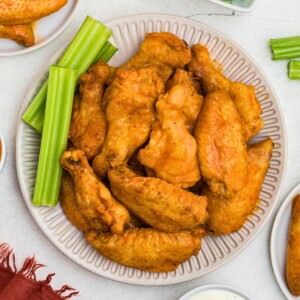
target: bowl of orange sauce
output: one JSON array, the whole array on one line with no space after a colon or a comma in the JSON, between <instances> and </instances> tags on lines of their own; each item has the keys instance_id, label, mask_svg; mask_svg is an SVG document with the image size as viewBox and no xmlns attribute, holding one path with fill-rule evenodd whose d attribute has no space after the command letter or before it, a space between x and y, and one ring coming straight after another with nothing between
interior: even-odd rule
<instances>
[{"instance_id":1,"label":"bowl of orange sauce","mask_svg":"<svg viewBox=\"0 0 300 300\"><path fill-rule=\"evenodd\" d=\"M1 130L0 131L0 172L3 167L5 159L6 153L6 149L4 136Z\"/></svg>"}]
</instances>

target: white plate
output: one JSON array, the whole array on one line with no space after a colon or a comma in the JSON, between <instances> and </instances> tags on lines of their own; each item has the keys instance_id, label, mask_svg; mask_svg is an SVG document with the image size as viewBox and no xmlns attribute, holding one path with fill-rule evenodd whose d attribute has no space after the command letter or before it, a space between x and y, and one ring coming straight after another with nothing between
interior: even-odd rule
<instances>
[{"instance_id":1,"label":"white plate","mask_svg":"<svg viewBox=\"0 0 300 300\"><path fill-rule=\"evenodd\" d=\"M221 6L237 11L247 13L251 12L253 10L257 3L257 0L233 0L231 4L221 0L207 0Z\"/></svg>"},{"instance_id":2,"label":"white plate","mask_svg":"<svg viewBox=\"0 0 300 300\"><path fill-rule=\"evenodd\" d=\"M189 280L205 274L219 267L244 249L256 236L268 219L278 198L284 176L286 156L285 128L280 107L274 92L268 80L252 58L234 42L215 30L203 24L180 17L156 14L146 14L122 17L105 22L112 29L114 37L111 41L120 49L109 63L116 66L126 61L137 49L144 37L146 32L161 31L169 31L184 39L191 45L199 42L207 44L213 57L223 64L226 75L232 79L255 85L257 95L262 104L265 127L263 131L255 137L254 141L260 141L271 136L275 144L271 165L263 185L259 207L239 232L230 235L217 237L206 237L203 241L200 253L181 265L176 271L168 273L150 273L121 266L102 257L84 240L82 233L72 226L65 216L60 206L53 208L36 208L31 205L39 150L40 136L20 119L17 136L17 168L20 185L25 200L32 215L47 237L64 253L74 261L91 271L108 278L115 280L133 284L156 285L172 284ZM34 82L25 99L22 111L24 111L37 92L46 76L49 66L57 60L62 51L60 51L45 66Z\"/></svg>"},{"instance_id":3,"label":"white plate","mask_svg":"<svg viewBox=\"0 0 300 300\"><path fill-rule=\"evenodd\" d=\"M34 23L35 45L30 47L26 47L19 45L15 42L11 40L7 39L0 39L0 56L6 56L17 55L27 53L33 51L46 45L58 36L68 26L76 12L79 6L80 0L69 0L67 4L58 11L50 15L39 20Z\"/></svg>"},{"instance_id":4,"label":"white plate","mask_svg":"<svg viewBox=\"0 0 300 300\"><path fill-rule=\"evenodd\" d=\"M288 288L285 275L286 253L287 242L288 240L289 225L291 217L291 209L292 201L297 194L300 194L300 183L292 190L284 201L278 212L274 222L272 231L271 240L271 259L274 273L278 283L282 291L288 300L293 300L300 299L300 298L292 295Z\"/></svg>"}]
</instances>

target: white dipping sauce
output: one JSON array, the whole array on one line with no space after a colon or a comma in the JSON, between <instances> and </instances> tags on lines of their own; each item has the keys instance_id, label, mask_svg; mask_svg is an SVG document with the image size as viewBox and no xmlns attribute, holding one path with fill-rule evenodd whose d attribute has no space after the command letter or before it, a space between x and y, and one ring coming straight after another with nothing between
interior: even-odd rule
<instances>
[{"instance_id":1,"label":"white dipping sauce","mask_svg":"<svg viewBox=\"0 0 300 300\"><path fill-rule=\"evenodd\" d=\"M211 289L213 290L208 290L200 292L194 295L187 300L245 300L245 298L238 295L229 291L217 289Z\"/></svg>"}]
</instances>

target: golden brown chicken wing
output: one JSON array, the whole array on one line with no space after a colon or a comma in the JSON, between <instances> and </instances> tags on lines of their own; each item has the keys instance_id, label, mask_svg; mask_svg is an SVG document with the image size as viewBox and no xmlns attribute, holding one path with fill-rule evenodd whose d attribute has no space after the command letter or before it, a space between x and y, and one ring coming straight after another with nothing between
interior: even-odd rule
<instances>
[{"instance_id":1,"label":"golden brown chicken wing","mask_svg":"<svg viewBox=\"0 0 300 300\"><path fill-rule=\"evenodd\" d=\"M294 296L300 296L300 195L297 195L293 202L291 222L290 221L288 244L287 250L286 267L286 276L287 282L289 289Z\"/></svg>"},{"instance_id":2,"label":"golden brown chicken wing","mask_svg":"<svg viewBox=\"0 0 300 300\"><path fill-rule=\"evenodd\" d=\"M34 45L35 41L34 33L32 27L33 26L29 23L30 24L18 25L10 25L12 26L6 25L0 25L0 38L11 39L23 46L29 47L30 46Z\"/></svg>"},{"instance_id":3,"label":"golden brown chicken wing","mask_svg":"<svg viewBox=\"0 0 300 300\"><path fill-rule=\"evenodd\" d=\"M66 172L64 172L62 178L60 192L60 203L66 215L72 224L80 230L83 231L95 230L108 231L108 227L103 224L100 219L89 219L85 218L81 212L77 203L75 191L75 186L72 177Z\"/></svg>"},{"instance_id":4,"label":"golden brown chicken wing","mask_svg":"<svg viewBox=\"0 0 300 300\"><path fill-rule=\"evenodd\" d=\"M247 175L248 161L245 142L240 118L235 106L227 93L222 90L218 90L207 95L205 99L196 125L194 134L198 147L197 151L201 175L209 185L213 193L227 198L232 197L234 193L242 189L246 183Z\"/></svg>"},{"instance_id":5,"label":"golden brown chicken wing","mask_svg":"<svg viewBox=\"0 0 300 300\"><path fill-rule=\"evenodd\" d=\"M108 130L105 142L101 153L93 160L93 169L100 177L104 177L110 167L114 167L126 163L136 150L138 148L147 141L155 117L154 104L158 96L164 91L164 85L161 79L152 68L143 68L139 70L134 69L126 70L119 69L114 80L105 93L106 115L108 123Z\"/></svg>"},{"instance_id":6,"label":"golden brown chicken wing","mask_svg":"<svg viewBox=\"0 0 300 300\"><path fill-rule=\"evenodd\" d=\"M260 191L262 186L262 183L269 167L273 146L271 138L264 141L250 146L249 146L247 151L249 160L247 182L243 189L237 192L233 197L226 199L213 195L207 186L203 190L203 194L207 196L208 205L207 209L209 214L209 219L207 223L209 230L215 235L228 234L232 232L237 231L242 227L247 218L253 211L258 203Z\"/></svg>"},{"instance_id":7,"label":"golden brown chicken wing","mask_svg":"<svg viewBox=\"0 0 300 300\"><path fill-rule=\"evenodd\" d=\"M260 116L262 112L261 106L259 101L256 97L254 90L254 86L248 86L239 82L232 82L221 73L214 65L214 63L210 58L208 50L205 46L199 44L192 47L192 59L189 65L189 69L197 75L202 81L204 91L207 93L221 89L227 91L230 95L233 101L236 106L241 118L244 130L244 134L246 142L263 128L263 121Z\"/></svg>"},{"instance_id":8,"label":"golden brown chicken wing","mask_svg":"<svg viewBox=\"0 0 300 300\"><path fill-rule=\"evenodd\" d=\"M195 92L193 86L185 85L176 85L168 92L164 95L161 95L156 103L157 117L150 136L150 140L146 147L139 152L138 157L139 161L148 168L150 168L155 177L161 178L181 188L187 188L193 186L200 178L200 174L197 156L197 145L195 140L188 129L192 130L202 103L203 98Z\"/></svg>"},{"instance_id":9,"label":"golden brown chicken wing","mask_svg":"<svg viewBox=\"0 0 300 300\"><path fill-rule=\"evenodd\" d=\"M187 260L193 255L197 255L200 249L201 244L201 240L189 231L182 231L174 233L166 233L158 231L154 229L149 228L147 229L130 229L125 231L120 235L115 235L97 232L93 231L87 232L85 236L88 242L102 255L109 259L126 266L152 272L167 272L175 270L182 263Z\"/></svg>"},{"instance_id":10,"label":"golden brown chicken wing","mask_svg":"<svg viewBox=\"0 0 300 300\"><path fill-rule=\"evenodd\" d=\"M53 13L63 7L68 1L66 0L42 0L44 1L36 0L2 0L0 3L0 24L7 25L16 25L21 24L30 23L41 18Z\"/></svg>"},{"instance_id":11,"label":"golden brown chicken wing","mask_svg":"<svg viewBox=\"0 0 300 300\"><path fill-rule=\"evenodd\" d=\"M158 74L164 81L166 83L173 73L176 68L182 68L190 62L191 58L191 53L190 49L186 44L186 43L173 34L168 32L161 32L159 33L156 32L152 33L147 33L145 39L141 45L138 51L128 62L120 67L127 69L132 67L136 68L140 68L152 66Z\"/></svg>"},{"instance_id":12,"label":"golden brown chicken wing","mask_svg":"<svg viewBox=\"0 0 300 300\"><path fill-rule=\"evenodd\" d=\"M145 222L155 228L167 232L173 232L185 229L190 229L204 223L207 219L206 206L207 204L206 197L194 195L194 194L176 187L158 178L146 177L142 177L135 174L123 165L109 170L108 174L112 193L132 211L136 215Z\"/></svg>"},{"instance_id":13,"label":"golden brown chicken wing","mask_svg":"<svg viewBox=\"0 0 300 300\"><path fill-rule=\"evenodd\" d=\"M119 234L122 232L125 224L130 221L130 216L128 210L112 196L109 190L105 186L105 185L98 180L92 169L89 165L87 159L82 150L69 150L62 155L61 162L63 168L69 172L74 180L76 197L77 203L81 213L91 222L101 219L102 223L110 228L111 232Z\"/></svg>"},{"instance_id":14,"label":"golden brown chicken wing","mask_svg":"<svg viewBox=\"0 0 300 300\"><path fill-rule=\"evenodd\" d=\"M89 68L88 72L82 75L80 79L80 99L78 104L75 100L75 107L73 110L73 114L69 133L69 137L75 147L84 151L88 159L94 158L101 150L104 143L107 130L107 123L105 114L102 108L102 100L104 92L105 83L110 73L109 66L103 62L99 62Z\"/></svg>"}]
</instances>

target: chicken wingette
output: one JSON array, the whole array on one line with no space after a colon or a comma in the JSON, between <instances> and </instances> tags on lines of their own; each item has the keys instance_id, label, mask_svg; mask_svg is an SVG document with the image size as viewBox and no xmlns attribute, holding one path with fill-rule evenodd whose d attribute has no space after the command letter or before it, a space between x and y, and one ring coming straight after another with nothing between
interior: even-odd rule
<instances>
[{"instance_id":1,"label":"chicken wingette","mask_svg":"<svg viewBox=\"0 0 300 300\"><path fill-rule=\"evenodd\" d=\"M194 132L194 136L198 146L197 151L201 175L208 184L211 190L214 194L228 198L233 196L235 193L243 188L246 182L247 176L248 160L245 141L242 127L240 117L235 106L228 93L222 90L218 90L207 95L204 100Z\"/></svg>"},{"instance_id":2,"label":"chicken wingette","mask_svg":"<svg viewBox=\"0 0 300 300\"><path fill-rule=\"evenodd\" d=\"M124 225L130 221L130 215L127 209L111 195L110 191L106 187L96 176L91 168L85 155L82 150L67 150L61 157L61 166L70 173L74 181L76 198L79 209L83 216L88 219L91 223L100 221L105 225L110 228L111 232L119 234L123 232Z\"/></svg>"},{"instance_id":3,"label":"chicken wingette","mask_svg":"<svg viewBox=\"0 0 300 300\"><path fill-rule=\"evenodd\" d=\"M42 0L44 1L36 0L2 0L0 3L0 24L5 25L16 25L30 23L55 12L62 8L69 0Z\"/></svg>"},{"instance_id":4,"label":"chicken wingette","mask_svg":"<svg viewBox=\"0 0 300 300\"><path fill-rule=\"evenodd\" d=\"M138 217L146 223L159 230L167 232L174 232L185 229L191 229L203 224L207 219L207 211L206 213L207 200L205 196L198 196L192 193L179 188L158 178L138 176L125 166L118 166L120 167L110 169L108 173L111 191L124 205Z\"/></svg>"},{"instance_id":5,"label":"chicken wingette","mask_svg":"<svg viewBox=\"0 0 300 300\"><path fill-rule=\"evenodd\" d=\"M214 235L228 234L238 230L242 227L248 216L252 213L259 201L259 196L263 181L268 170L272 154L273 144L271 138L264 141L250 146L247 149L249 165L248 163L248 172L246 185L232 197L227 199L213 195L209 188L207 186L203 188L203 194L207 196L208 205L207 208L209 215L209 219L207 223L208 229Z\"/></svg>"},{"instance_id":6,"label":"chicken wingette","mask_svg":"<svg viewBox=\"0 0 300 300\"><path fill-rule=\"evenodd\" d=\"M152 33L147 33L145 38L137 52L131 59L120 67L126 69L134 67L135 68L139 68L152 66L160 77L166 82L171 76L177 68L182 68L190 62L191 58L191 53L190 49L186 43L173 34L168 32L154 32Z\"/></svg>"},{"instance_id":7,"label":"chicken wingette","mask_svg":"<svg viewBox=\"0 0 300 300\"><path fill-rule=\"evenodd\" d=\"M202 103L203 97L197 94L193 86L181 84L174 87L165 94L160 96L156 104L157 118L152 129L149 142L145 148L139 151L138 158L141 163L151 170L154 176L165 180L181 188L187 188L193 186L200 178L200 174L197 156L197 145L195 140L189 131L192 131L199 111Z\"/></svg>"},{"instance_id":8,"label":"chicken wingette","mask_svg":"<svg viewBox=\"0 0 300 300\"><path fill-rule=\"evenodd\" d=\"M221 73L215 66L213 60L211 60L208 49L204 45L198 44L192 46L192 59L188 67L197 77L201 79L205 93L209 93L221 89L227 91L235 104L240 115L243 126L243 130L246 141L250 139L263 128L263 121L261 117L262 111L260 103L255 94L254 86L249 86L240 82L232 82Z\"/></svg>"},{"instance_id":9,"label":"chicken wingette","mask_svg":"<svg viewBox=\"0 0 300 300\"><path fill-rule=\"evenodd\" d=\"M104 101L106 116L108 123L108 129L105 141L101 153L94 158L93 163L93 168L96 174L100 177L105 177L109 168L117 166L126 163L137 149L146 142L150 134L151 127L155 118L155 110L154 105L158 97L164 90L164 85L161 78L155 72L152 68L143 68L139 70L134 69L124 70L118 70L112 83L105 92Z\"/></svg>"},{"instance_id":10,"label":"chicken wingette","mask_svg":"<svg viewBox=\"0 0 300 300\"><path fill-rule=\"evenodd\" d=\"M33 30L31 23L27 24L19 25L0 25L0 38L11 39L18 43L20 45L28 47L34 45L35 41L35 38Z\"/></svg>"},{"instance_id":11,"label":"chicken wingette","mask_svg":"<svg viewBox=\"0 0 300 300\"><path fill-rule=\"evenodd\" d=\"M168 272L176 270L178 265L189 259L193 255L197 255L200 249L201 243L201 239L189 231L181 231L174 233L165 233L151 228L143 229L129 229L120 235L115 235L93 231L87 232L85 236L88 242L102 255L113 261L126 266L152 272Z\"/></svg>"}]
</instances>

